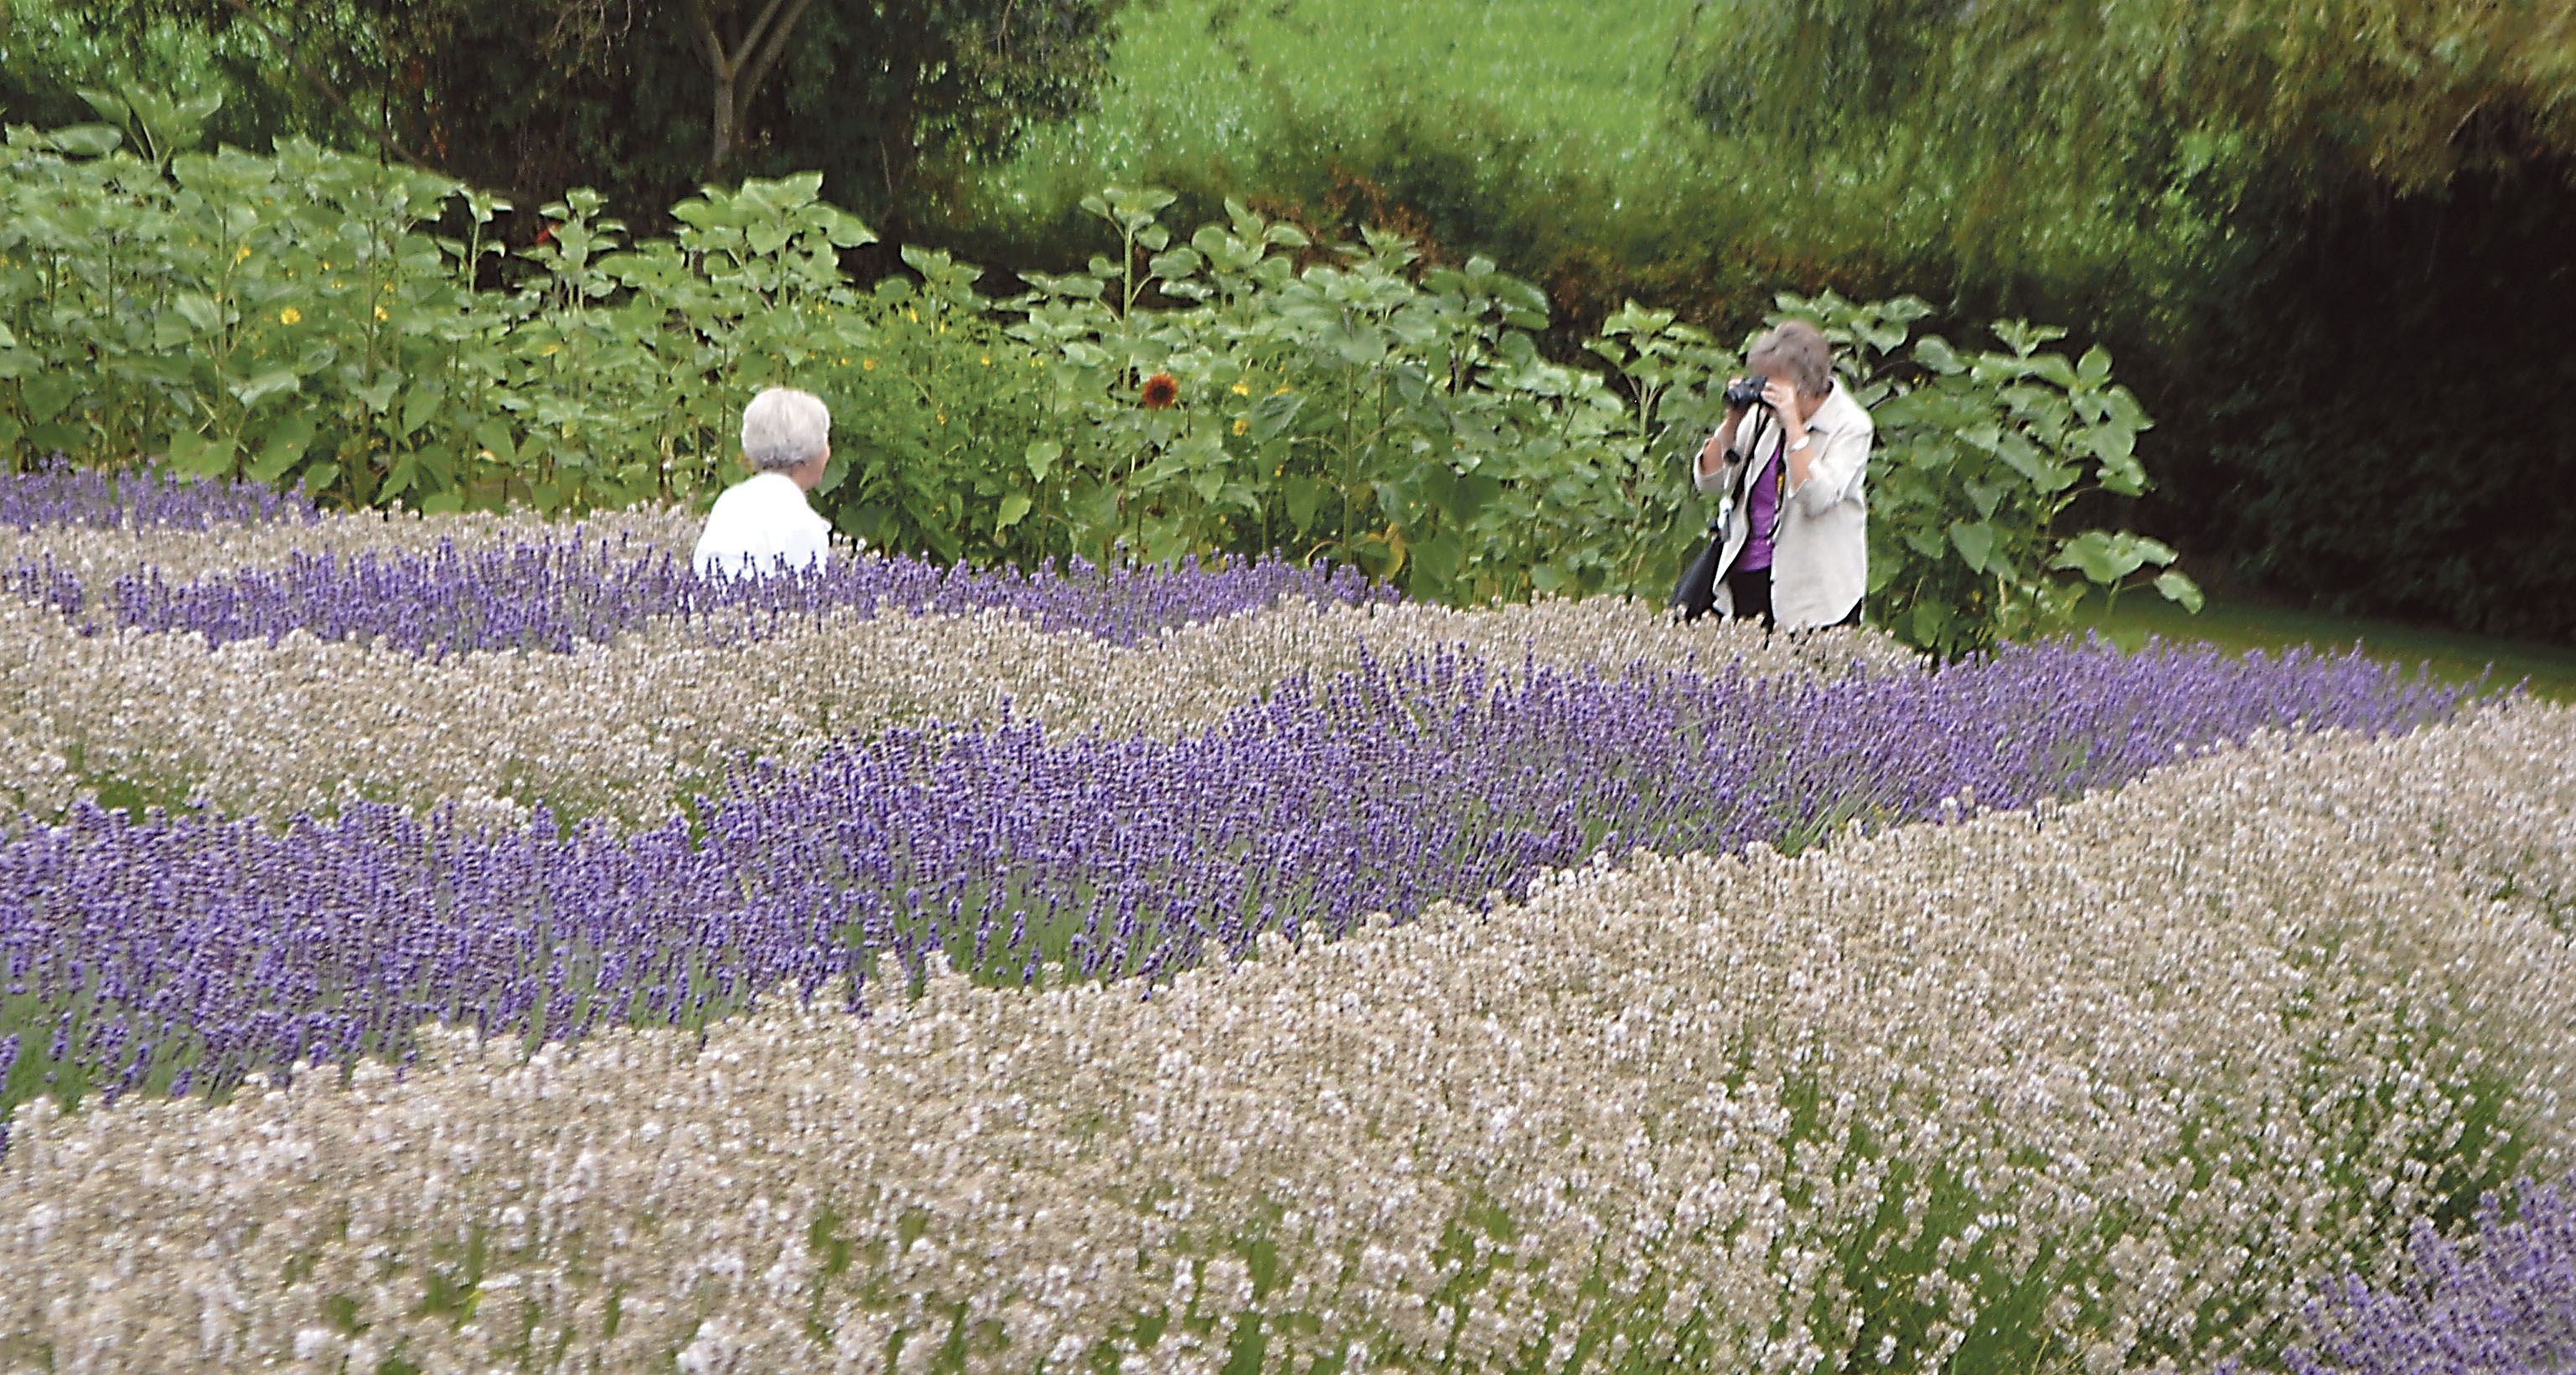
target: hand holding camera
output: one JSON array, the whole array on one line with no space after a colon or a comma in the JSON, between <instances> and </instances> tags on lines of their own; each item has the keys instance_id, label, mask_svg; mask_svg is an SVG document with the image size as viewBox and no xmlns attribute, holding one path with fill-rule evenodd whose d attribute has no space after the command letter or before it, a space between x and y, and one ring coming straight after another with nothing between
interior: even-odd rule
<instances>
[{"instance_id":1,"label":"hand holding camera","mask_svg":"<svg viewBox=\"0 0 2576 1375\"><path fill-rule=\"evenodd\" d=\"M1724 393L1730 421L1739 419L1753 407L1760 406L1772 410L1785 428L1795 431L1803 428L1804 410L1801 398L1788 382L1757 374L1730 380Z\"/></svg>"},{"instance_id":2,"label":"hand holding camera","mask_svg":"<svg viewBox=\"0 0 2576 1375\"><path fill-rule=\"evenodd\" d=\"M1698 463L1702 472L1714 472L1721 456L1732 448L1740 423L1753 407L1771 405L1765 391L1772 383L1767 377L1758 374L1729 379L1723 394L1726 410L1723 422L1717 431L1710 436L1699 454Z\"/></svg>"}]
</instances>

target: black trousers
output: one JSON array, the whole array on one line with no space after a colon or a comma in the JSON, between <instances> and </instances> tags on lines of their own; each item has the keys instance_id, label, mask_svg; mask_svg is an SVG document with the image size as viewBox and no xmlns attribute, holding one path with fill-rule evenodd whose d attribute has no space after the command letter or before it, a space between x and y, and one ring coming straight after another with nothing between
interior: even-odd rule
<instances>
[{"instance_id":1,"label":"black trousers","mask_svg":"<svg viewBox=\"0 0 2576 1375\"><path fill-rule=\"evenodd\" d=\"M1733 603L1733 617L1737 619L1759 618L1766 630L1775 628L1771 593L1772 583L1770 568L1766 567L1758 570L1734 569L1729 571L1726 579Z\"/></svg>"},{"instance_id":2,"label":"black trousers","mask_svg":"<svg viewBox=\"0 0 2576 1375\"><path fill-rule=\"evenodd\" d=\"M1725 577L1734 607L1734 618L1743 619L1758 617L1767 631L1776 627L1773 609L1771 569L1767 568L1757 570L1733 569ZM1856 601L1850 612L1834 625L1838 627L1860 625L1861 605Z\"/></svg>"}]
</instances>

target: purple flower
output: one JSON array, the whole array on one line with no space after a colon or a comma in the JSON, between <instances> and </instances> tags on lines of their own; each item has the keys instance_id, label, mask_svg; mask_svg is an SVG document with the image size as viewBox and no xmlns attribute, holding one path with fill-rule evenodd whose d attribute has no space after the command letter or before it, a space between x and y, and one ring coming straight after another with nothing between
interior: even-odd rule
<instances>
[{"instance_id":1,"label":"purple flower","mask_svg":"<svg viewBox=\"0 0 2576 1375\"><path fill-rule=\"evenodd\" d=\"M26 474L0 474L0 526L22 530L60 526L137 530L154 529L205 531L231 525L316 522L320 514L300 488L282 493L257 482L199 480L154 467L113 472L76 467L58 453L46 465Z\"/></svg>"},{"instance_id":2,"label":"purple flower","mask_svg":"<svg viewBox=\"0 0 2576 1375\"><path fill-rule=\"evenodd\" d=\"M1394 593L1349 569L1299 567L1280 559L1185 561L1166 567L1044 566L1033 572L945 567L907 557L838 560L825 568L757 579L706 580L672 554L575 534L551 541L465 551L447 542L424 554L292 554L282 570L245 570L173 586L151 569L122 576L107 594L110 622L147 631L198 632L212 645L305 631L321 639L376 643L423 657L497 648L565 652L582 643L608 641L657 617L708 624L711 633L759 638L776 628L847 607L862 614L1010 611L1051 630L1080 631L1127 645L1163 630L1268 607L1290 598L1354 604L1393 599ZM78 616L85 593L79 579L48 564L0 573L0 587ZM710 622L713 613L746 610L755 615Z\"/></svg>"},{"instance_id":3,"label":"purple flower","mask_svg":"<svg viewBox=\"0 0 2576 1375\"><path fill-rule=\"evenodd\" d=\"M2375 1288L2355 1274L2328 1285L2303 1312L2315 1345L2286 1352L2287 1366L2298 1375L2510 1375L2576 1368L2576 1209L2564 1187L2521 1181L2510 1205L2491 1193L2477 1209L2475 1241L2467 1244L2444 1239L2427 1220L2417 1222L2409 1249L2413 1272L2391 1287Z\"/></svg>"}]
</instances>

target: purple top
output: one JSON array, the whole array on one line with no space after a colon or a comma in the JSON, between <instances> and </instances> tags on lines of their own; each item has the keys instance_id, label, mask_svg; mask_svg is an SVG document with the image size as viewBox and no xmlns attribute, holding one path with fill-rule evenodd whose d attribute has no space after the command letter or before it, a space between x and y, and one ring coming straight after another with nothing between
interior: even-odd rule
<instances>
[{"instance_id":1,"label":"purple top","mask_svg":"<svg viewBox=\"0 0 2576 1375\"><path fill-rule=\"evenodd\" d=\"M1735 566L1744 571L1766 570L1772 565L1774 552L1771 534L1776 522L1782 483L1776 475L1784 472L1785 436L1775 439L1773 452L1768 461L1760 463L1748 479L1746 506L1751 532Z\"/></svg>"}]
</instances>

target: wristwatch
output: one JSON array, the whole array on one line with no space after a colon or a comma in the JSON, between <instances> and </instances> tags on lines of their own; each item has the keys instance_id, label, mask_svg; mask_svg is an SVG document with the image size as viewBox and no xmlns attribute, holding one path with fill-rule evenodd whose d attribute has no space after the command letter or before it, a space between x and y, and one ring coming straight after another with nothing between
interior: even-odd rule
<instances>
[{"instance_id":1,"label":"wristwatch","mask_svg":"<svg viewBox=\"0 0 2576 1375\"><path fill-rule=\"evenodd\" d=\"M1812 441L1812 434L1803 434L1798 442L1787 446L1785 452L1796 452L1806 449Z\"/></svg>"}]
</instances>

